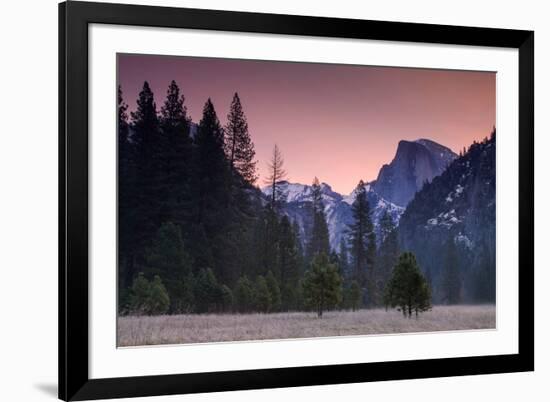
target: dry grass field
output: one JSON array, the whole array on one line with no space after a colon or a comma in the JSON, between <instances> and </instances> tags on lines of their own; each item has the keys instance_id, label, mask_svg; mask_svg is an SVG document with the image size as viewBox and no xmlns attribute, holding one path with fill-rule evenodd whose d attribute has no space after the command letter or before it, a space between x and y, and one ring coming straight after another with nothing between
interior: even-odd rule
<instances>
[{"instance_id":1,"label":"dry grass field","mask_svg":"<svg viewBox=\"0 0 550 402\"><path fill-rule=\"evenodd\" d=\"M118 345L122 347L127 346L216 342L273 339L322 337L346 335L385 334L398 333L482 329L495 328L496 324L495 305L465 305L461 306L436 306L430 311L422 314L417 318L407 319L399 312L380 309L353 311L338 311L326 312L320 320L315 313L304 312L263 314L220 314L156 316L126 316L118 318Z\"/></svg>"}]
</instances>

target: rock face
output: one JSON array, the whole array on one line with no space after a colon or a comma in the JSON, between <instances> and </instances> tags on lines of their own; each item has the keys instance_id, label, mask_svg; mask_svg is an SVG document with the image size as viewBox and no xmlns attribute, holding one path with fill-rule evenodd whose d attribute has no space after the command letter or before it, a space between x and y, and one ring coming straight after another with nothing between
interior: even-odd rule
<instances>
[{"instance_id":1,"label":"rock face","mask_svg":"<svg viewBox=\"0 0 550 402\"><path fill-rule=\"evenodd\" d=\"M427 139L420 139L416 141L407 141L403 140L399 142L395 157L390 164L385 165L381 168L377 179L373 184L373 190L383 198L399 206L404 207L411 201L417 191L421 189L426 182L430 182L435 177L441 174L447 167L457 156L455 153L448 148Z\"/></svg>"}]
</instances>

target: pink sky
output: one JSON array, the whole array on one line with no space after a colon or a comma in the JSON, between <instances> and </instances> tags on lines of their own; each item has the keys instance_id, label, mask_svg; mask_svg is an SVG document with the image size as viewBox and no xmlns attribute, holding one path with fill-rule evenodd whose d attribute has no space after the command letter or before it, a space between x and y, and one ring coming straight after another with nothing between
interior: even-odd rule
<instances>
[{"instance_id":1,"label":"pink sky","mask_svg":"<svg viewBox=\"0 0 550 402\"><path fill-rule=\"evenodd\" d=\"M250 133L255 145L261 184L266 174L266 164L276 142L283 154L289 181L310 184L316 175L320 181L330 184L334 190L346 194L353 190L360 178L367 181L375 179L381 166L392 161L399 140L431 139L457 152L465 146L488 135L496 122L496 74L488 72L480 72L360 66L313 63L302 63L143 55L118 55L118 75L124 98L131 111L135 108L135 101L146 79L154 92L158 110L164 101L168 85L172 79L176 80L186 99L185 103L193 120L198 123L204 103L208 97L212 99L221 122L225 124L228 110L234 92L238 92L248 121Z\"/></svg>"}]
</instances>

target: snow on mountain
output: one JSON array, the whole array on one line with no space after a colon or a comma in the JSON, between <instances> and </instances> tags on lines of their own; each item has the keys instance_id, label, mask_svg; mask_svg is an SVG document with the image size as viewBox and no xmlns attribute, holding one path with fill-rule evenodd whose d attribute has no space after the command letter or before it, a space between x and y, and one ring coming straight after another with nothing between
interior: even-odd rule
<instances>
[{"instance_id":1,"label":"snow on mountain","mask_svg":"<svg viewBox=\"0 0 550 402\"><path fill-rule=\"evenodd\" d=\"M342 238L346 236L347 228L353 222L351 206L355 198L355 191L348 195L344 196L332 190L331 186L325 183L321 183L321 191L329 233L330 244L332 249L339 250ZM303 184L283 181L278 184L282 194L283 206L283 211L292 220L297 222L300 228L302 241L306 238L311 222L312 186ZM396 224L405 209L383 199L373 191L371 186L366 184L367 196L371 208L372 218L376 230L378 230L378 223L384 211L388 210ZM261 190L265 196L269 196L271 192L271 187L266 187Z\"/></svg>"}]
</instances>

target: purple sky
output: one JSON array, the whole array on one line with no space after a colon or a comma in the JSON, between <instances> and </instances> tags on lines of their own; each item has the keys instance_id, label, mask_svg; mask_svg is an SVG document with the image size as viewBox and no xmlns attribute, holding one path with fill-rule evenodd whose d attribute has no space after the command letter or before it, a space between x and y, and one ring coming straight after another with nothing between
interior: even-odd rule
<instances>
[{"instance_id":1,"label":"purple sky","mask_svg":"<svg viewBox=\"0 0 550 402\"><path fill-rule=\"evenodd\" d=\"M118 55L118 75L124 98L130 109L134 111L136 99L145 79L151 85L159 111L165 97L167 88L172 79L176 80L186 98L185 102L194 122L200 121L203 104L209 96L212 100L223 125L234 93L238 91L248 120L250 134L255 144L260 176L259 184L263 186L267 162L276 142L283 153L289 181L310 184L315 176L331 185L335 191L348 194L361 178L368 181L375 179L381 166L393 158L399 140L431 139L457 152L465 146L488 135L496 122L496 74L488 72L476 72L303 63L144 55Z\"/></svg>"}]
</instances>

